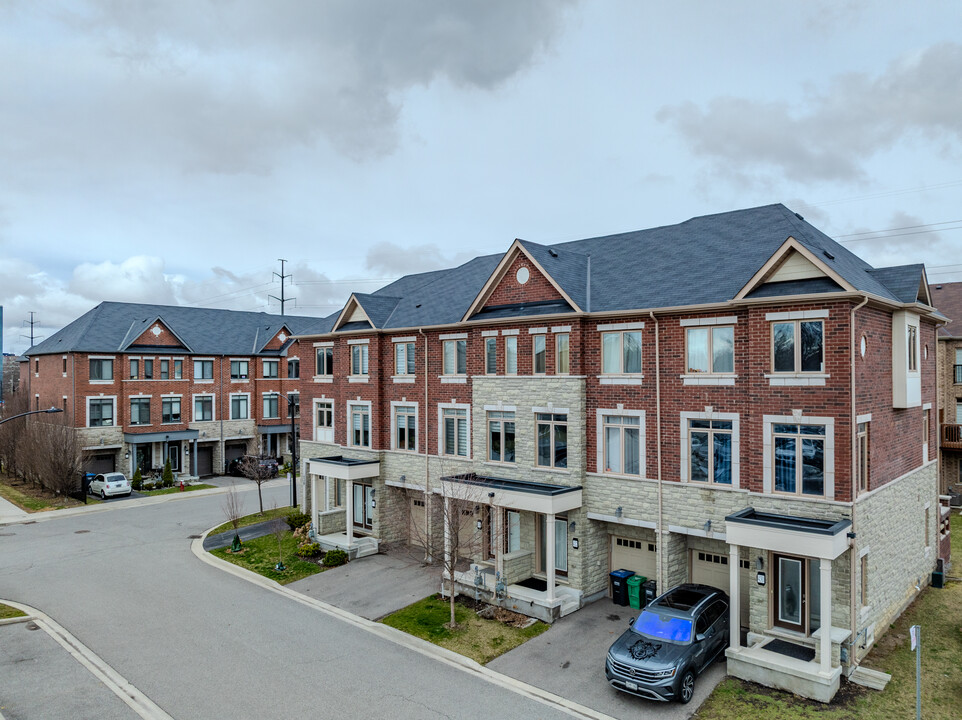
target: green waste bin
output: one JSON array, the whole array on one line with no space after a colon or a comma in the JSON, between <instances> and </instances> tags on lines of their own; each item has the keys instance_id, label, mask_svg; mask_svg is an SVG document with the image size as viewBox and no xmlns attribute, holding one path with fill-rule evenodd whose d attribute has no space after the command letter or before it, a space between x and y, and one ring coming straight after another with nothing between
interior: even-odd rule
<instances>
[{"instance_id":1,"label":"green waste bin","mask_svg":"<svg viewBox=\"0 0 962 720\"><path fill-rule=\"evenodd\" d=\"M629 606L634 609L641 609L641 586L646 581L646 577L637 574L628 578L626 581L628 593Z\"/></svg>"}]
</instances>

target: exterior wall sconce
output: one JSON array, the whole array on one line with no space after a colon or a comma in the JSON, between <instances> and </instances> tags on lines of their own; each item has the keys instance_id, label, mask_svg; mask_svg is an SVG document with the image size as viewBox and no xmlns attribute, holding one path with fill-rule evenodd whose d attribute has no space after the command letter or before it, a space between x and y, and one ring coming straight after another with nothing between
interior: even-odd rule
<instances>
[{"instance_id":1,"label":"exterior wall sconce","mask_svg":"<svg viewBox=\"0 0 962 720\"><path fill-rule=\"evenodd\" d=\"M623 508L622 506L618 506L615 512L615 516L618 518L621 518L623 514Z\"/></svg>"},{"instance_id":2,"label":"exterior wall sconce","mask_svg":"<svg viewBox=\"0 0 962 720\"><path fill-rule=\"evenodd\" d=\"M579 547L579 542L578 538L573 538L572 541L572 548L574 549L578 549Z\"/></svg>"},{"instance_id":3,"label":"exterior wall sconce","mask_svg":"<svg viewBox=\"0 0 962 720\"><path fill-rule=\"evenodd\" d=\"M124 456L125 459L129 459L130 455L130 453L131 452L127 451Z\"/></svg>"},{"instance_id":4,"label":"exterior wall sconce","mask_svg":"<svg viewBox=\"0 0 962 720\"><path fill-rule=\"evenodd\" d=\"M576 529L576 521L572 521L569 525L569 530L573 533Z\"/></svg>"},{"instance_id":5,"label":"exterior wall sconce","mask_svg":"<svg viewBox=\"0 0 962 720\"><path fill-rule=\"evenodd\" d=\"M405 483L406 481L406 475L402 474L399 479L399 480L401 483Z\"/></svg>"},{"instance_id":6,"label":"exterior wall sconce","mask_svg":"<svg viewBox=\"0 0 962 720\"><path fill-rule=\"evenodd\" d=\"M492 491L488 493L488 497L492 499L495 497L495 493Z\"/></svg>"},{"instance_id":7,"label":"exterior wall sconce","mask_svg":"<svg viewBox=\"0 0 962 720\"><path fill-rule=\"evenodd\" d=\"M706 533L711 531L712 522L710 518L704 524L703 528Z\"/></svg>"},{"instance_id":8,"label":"exterior wall sconce","mask_svg":"<svg viewBox=\"0 0 962 720\"><path fill-rule=\"evenodd\" d=\"M477 530L482 530L483 526L482 520L480 518L476 523Z\"/></svg>"}]
</instances>

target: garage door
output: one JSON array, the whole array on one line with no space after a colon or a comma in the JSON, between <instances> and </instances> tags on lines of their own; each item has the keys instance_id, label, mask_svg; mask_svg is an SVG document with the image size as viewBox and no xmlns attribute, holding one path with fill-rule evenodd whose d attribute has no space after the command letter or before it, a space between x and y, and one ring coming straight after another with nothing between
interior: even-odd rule
<instances>
[{"instance_id":1,"label":"garage door","mask_svg":"<svg viewBox=\"0 0 962 720\"><path fill-rule=\"evenodd\" d=\"M200 477L205 477L213 475L213 446L198 446L197 451L197 467L194 473Z\"/></svg>"},{"instance_id":2,"label":"garage door","mask_svg":"<svg viewBox=\"0 0 962 720\"><path fill-rule=\"evenodd\" d=\"M729 556L726 554L714 553L692 550L691 577L692 582L704 584L719 588L730 594ZM749 614L749 583L750 579L749 562L743 559L740 580L740 606L741 624L747 627Z\"/></svg>"},{"instance_id":3,"label":"garage door","mask_svg":"<svg viewBox=\"0 0 962 720\"><path fill-rule=\"evenodd\" d=\"M409 544L414 547L425 547L427 539L425 502L423 498L411 498L409 508L410 521L409 536Z\"/></svg>"},{"instance_id":4,"label":"garage door","mask_svg":"<svg viewBox=\"0 0 962 720\"><path fill-rule=\"evenodd\" d=\"M611 536L611 570L624 569L632 570L637 574L650 578L654 578L656 574L656 555L654 543L642 540L613 536Z\"/></svg>"},{"instance_id":5,"label":"garage door","mask_svg":"<svg viewBox=\"0 0 962 720\"><path fill-rule=\"evenodd\" d=\"M239 443L225 443L225 469L232 460L237 459L247 454L247 442L241 442Z\"/></svg>"},{"instance_id":6,"label":"garage door","mask_svg":"<svg viewBox=\"0 0 962 720\"><path fill-rule=\"evenodd\" d=\"M98 474L106 473L115 471L115 454L98 454L89 456L85 464L86 472Z\"/></svg>"}]
</instances>

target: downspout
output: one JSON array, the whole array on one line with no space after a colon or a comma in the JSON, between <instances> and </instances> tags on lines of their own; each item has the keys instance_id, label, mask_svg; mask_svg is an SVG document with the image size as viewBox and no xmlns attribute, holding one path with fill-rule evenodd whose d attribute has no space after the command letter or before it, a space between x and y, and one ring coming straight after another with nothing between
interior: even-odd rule
<instances>
[{"instance_id":1,"label":"downspout","mask_svg":"<svg viewBox=\"0 0 962 720\"><path fill-rule=\"evenodd\" d=\"M850 556L850 640L849 666L854 668L858 663L856 657L857 630L856 611L856 585L855 581L857 567L856 546L856 502L859 490L858 483L858 452L857 447L858 441L856 395L855 360L858 350L856 345L855 318L856 311L868 304L868 297L864 295L862 301L850 310L850 346L851 350L850 365L851 419L851 476L852 498L851 523ZM867 484L870 478L866 478Z\"/></svg>"},{"instance_id":2,"label":"downspout","mask_svg":"<svg viewBox=\"0 0 962 720\"><path fill-rule=\"evenodd\" d=\"M660 395L660 358L659 335L659 324L652 311L648 313L655 326L656 410L657 420L656 425L657 455L658 518L657 523L657 539L656 548L658 555L658 592L664 592L666 581L665 574L663 522L663 505L661 432L662 426Z\"/></svg>"},{"instance_id":3,"label":"downspout","mask_svg":"<svg viewBox=\"0 0 962 720\"><path fill-rule=\"evenodd\" d=\"M422 328L418 328L418 332L424 340L424 430L423 438L425 462L424 466L425 474L424 485L425 505L425 532L427 536L424 543L425 549L425 561L430 563L433 559L430 551L431 523L429 481L429 414L428 402L429 394L428 371L428 356L427 337Z\"/></svg>"}]
</instances>

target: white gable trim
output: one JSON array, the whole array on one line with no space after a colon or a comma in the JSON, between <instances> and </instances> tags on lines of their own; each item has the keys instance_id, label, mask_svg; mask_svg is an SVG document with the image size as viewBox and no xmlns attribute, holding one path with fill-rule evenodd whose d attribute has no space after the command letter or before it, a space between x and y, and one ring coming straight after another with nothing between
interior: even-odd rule
<instances>
[{"instance_id":1,"label":"white gable trim","mask_svg":"<svg viewBox=\"0 0 962 720\"><path fill-rule=\"evenodd\" d=\"M855 292L855 288L826 264L816 255L793 237L789 236L780 247L735 296L733 300L742 300L751 292L772 279L791 254L797 253L819 270L825 276L833 280L846 291Z\"/></svg>"}]
</instances>

